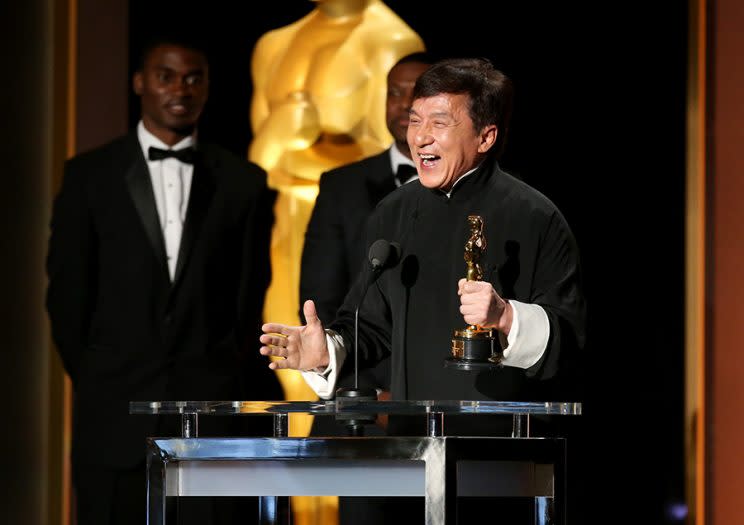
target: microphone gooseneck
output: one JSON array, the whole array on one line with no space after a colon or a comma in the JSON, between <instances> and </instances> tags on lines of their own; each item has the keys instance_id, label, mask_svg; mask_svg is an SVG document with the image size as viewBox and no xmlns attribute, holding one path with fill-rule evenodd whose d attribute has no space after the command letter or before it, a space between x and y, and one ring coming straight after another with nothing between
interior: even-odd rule
<instances>
[{"instance_id":1,"label":"microphone gooseneck","mask_svg":"<svg viewBox=\"0 0 744 525\"><path fill-rule=\"evenodd\" d=\"M354 332L354 388L358 390L358 375L359 371L358 360L358 333L359 311L370 285L374 282L385 269L397 263L399 252L399 245L396 243L391 243L383 239L378 239L371 245L368 256L371 270L367 279L360 298L355 309Z\"/></svg>"},{"instance_id":2,"label":"microphone gooseneck","mask_svg":"<svg viewBox=\"0 0 744 525\"><path fill-rule=\"evenodd\" d=\"M359 363L358 359L359 349L358 342L359 326L359 311L369 288L377 279L384 270L396 264L399 257L400 249L397 243L392 243L384 239L378 239L371 245L368 253L369 271L363 287L361 295L355 309L354 324L354 391L359 392L358 375L359 377ZM344 397L358 397L356 394L349 396L347 389L339 389L337 396L340 392Z\"/></svg>"}]
</instances>

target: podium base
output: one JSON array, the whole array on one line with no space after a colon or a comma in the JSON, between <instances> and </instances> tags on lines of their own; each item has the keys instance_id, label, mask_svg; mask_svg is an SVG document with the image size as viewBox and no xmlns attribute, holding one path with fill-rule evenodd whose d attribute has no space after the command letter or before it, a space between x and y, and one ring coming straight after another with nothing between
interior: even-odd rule
<instances>
[{"instance_id":1,"label":"podium base","mask_svg":"<svg viewBox=\"0 0 744 525\"><path fill-rule=\"evenodd\" d=\"M346 413L336 415L336 421L341 424L346 425L347 433L350 437L364 436L364 426L375 423L377 414L363 414L351 412ZM373 389L347 388L339 388L336 392L336 398L337 402L347 403L347 407L355 402L377 401L377 392Z\"/></svg>"}]
</instances>

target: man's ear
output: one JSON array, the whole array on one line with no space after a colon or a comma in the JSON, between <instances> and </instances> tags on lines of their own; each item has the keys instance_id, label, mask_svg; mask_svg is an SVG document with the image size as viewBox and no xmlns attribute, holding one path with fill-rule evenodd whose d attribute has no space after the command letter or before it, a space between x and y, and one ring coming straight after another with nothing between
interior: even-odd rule
<instances>
[{"instance_id":1,"label":"man's ear","mask_svg":"<svg viewBox=\"0 0 744 525\"><path fill-rule=\"evenodd\" d=\"M491 125L486 127L481 131L480 136L480 140L478 150L479 153L485 153L495 144L498 134L498 129L495 125Z\"/></svg>"},{"instance_id":2,"label":"man's ear","mask_svg":"<svg viewBox=\"0 0 744 525\"><path fill-rule=\"evenodd\" d=\"M143 75L142 71L138 71L133 75L132 83L133 89L136 94L140 96L143 94Z\"/></svg>"}]
</instances>

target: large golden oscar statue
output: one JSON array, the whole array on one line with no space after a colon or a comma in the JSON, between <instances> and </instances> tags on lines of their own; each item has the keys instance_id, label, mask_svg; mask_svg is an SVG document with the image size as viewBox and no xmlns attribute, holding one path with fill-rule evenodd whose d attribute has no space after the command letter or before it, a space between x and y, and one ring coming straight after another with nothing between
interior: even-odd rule
<instances>
[{"instance_id":1,"label":"large golden oscar statue","mask_svg":"<svg viewBox=\"0 0 744 525\"><path fill-rule=\"evenodd\" d=\"M279 193L275 209L276 221L272 235L272 282L267 294L264 318L273 322L299 324L299 284L300 262L306 226L318 191L318 180L322 172L379 152L393 143L385 123L386 77L392 66L405 55L424 50L423 40L380 0L316 0L316 7L307 15L296 22L264 34L256 44L252 58L253 98L251 102L251 121L254 137L249 149L249 159L263 167L269 174L269 183ZM278 374L288 400L315 399L314 394L296 371L282 371ZM298 436L307 435L313 418L294 417L290 425L290 435ZM295 505L295 518L306 524L328 523L329 516L317 516L312 520Z\"/></svg>"}]
</instances>

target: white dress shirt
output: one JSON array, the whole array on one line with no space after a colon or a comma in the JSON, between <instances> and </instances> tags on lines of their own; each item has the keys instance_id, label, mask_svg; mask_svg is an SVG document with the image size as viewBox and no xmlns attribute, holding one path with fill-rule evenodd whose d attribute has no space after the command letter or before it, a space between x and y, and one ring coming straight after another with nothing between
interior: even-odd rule
<instances>
[{"instance_id":1,"label":"white dress shirt","mask_svg":"<svg viewBox=\"0 0 744 525\"><path fill-rule=\"evenodd\" d=\"M174 279L179 252L183 228L185 220L193 175L193 165L185 163L173 158L151 161L148 157L149 146L167 150L179 150L195 145L195 138L191 136L185 138L173 146L168 146L147 130L141 120L137 128L137 135L147 163L164 240L168 267L170 278Z\"/></svg>"}]
</instances>

